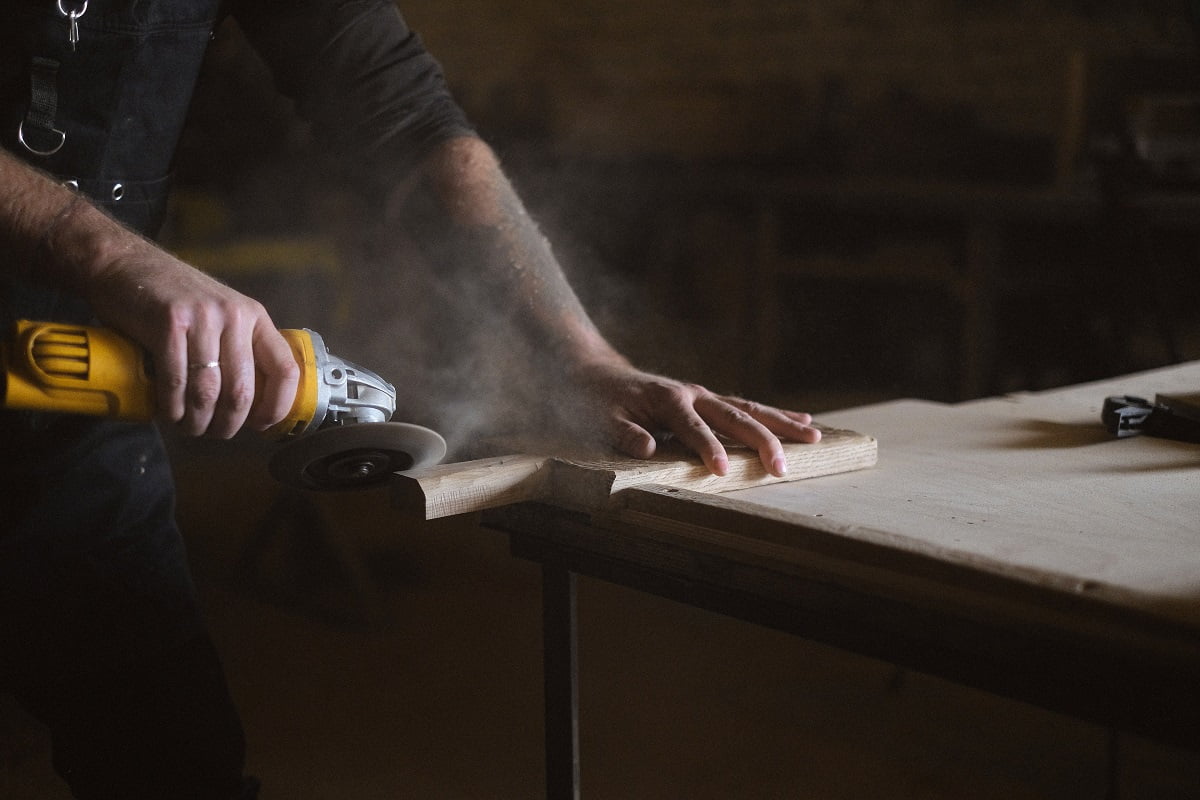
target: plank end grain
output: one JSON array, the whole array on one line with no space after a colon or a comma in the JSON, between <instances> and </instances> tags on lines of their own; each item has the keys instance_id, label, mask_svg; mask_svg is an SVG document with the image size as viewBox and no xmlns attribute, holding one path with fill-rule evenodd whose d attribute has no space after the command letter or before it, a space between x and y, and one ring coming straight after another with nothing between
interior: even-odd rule
<instances>
[{"instance_id":1,"label":"plank end grain","mask_svg":"<svg viewBox=\"0 0 1200 800\"><path fill-rule=\"evenodd\" d=\"M539 496L547 473L549 457L515 454L463 462L444 464L395 474L392 488L392 505L402 513L426 520L458 515L529 500Z\"/></svg>"}]
</instances>

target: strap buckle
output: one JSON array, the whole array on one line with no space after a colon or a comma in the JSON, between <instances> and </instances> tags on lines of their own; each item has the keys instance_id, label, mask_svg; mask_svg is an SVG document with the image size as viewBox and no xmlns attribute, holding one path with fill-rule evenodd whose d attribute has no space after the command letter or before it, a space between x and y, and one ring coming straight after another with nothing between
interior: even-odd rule
<instances>
[{"instance_id":1,"label":"strap buckle","mask_svg":"<svg viewBox=\"0 0 1200 800\"><path fill-rule=\"evenodd\" d=\"M26 137L24 129L25 120L21 120L18 129L17 136L19 143L25 147L28 151L36 155L45 157L57 153L64 145L66 136L65 132L52 127L34 127L31 133L38 134L33 138L56 136L57 140L44 149L31 143Z\"/></svg>"}]
</instances>

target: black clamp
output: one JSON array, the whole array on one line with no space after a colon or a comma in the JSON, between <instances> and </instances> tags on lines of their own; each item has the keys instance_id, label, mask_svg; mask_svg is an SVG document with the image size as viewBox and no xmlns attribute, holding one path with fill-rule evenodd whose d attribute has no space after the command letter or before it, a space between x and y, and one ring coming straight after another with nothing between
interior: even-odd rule
<instances>
[{"instance_id":1,"label":"black clamp","mask_svg":"<svg viewBox=\"0 0 1200 800\"><path fill-rule=\"evenodd\" d=\"M1107 430L1119 438L1142 435L1200 443L1200 408L1197 404L1197 395L1168 395L1158 394L1153 403L1143 398L1129 395L1110 396L1105 399L1101 417Z\"/></svg>"}]
</instances>

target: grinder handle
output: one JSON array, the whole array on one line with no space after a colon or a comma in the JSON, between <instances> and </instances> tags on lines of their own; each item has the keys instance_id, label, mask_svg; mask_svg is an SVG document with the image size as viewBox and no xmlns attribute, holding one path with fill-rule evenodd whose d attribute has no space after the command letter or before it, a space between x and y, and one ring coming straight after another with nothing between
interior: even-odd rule
<instances>
[{"instance_id":1,"label":"grinder handle","mask_svg":"<svg viewBox=\"0 0 1200 800\"><path fill-rule=\"evenodd\" d=\"M10 337L0 343L0 364L4 379L0 399L6 408L91 415L134 421L151 421L156 409L152 367L144 351L130 339L110 329L84 325L17 320ZM308 429L317 413L319 374L311 331L287 329L281 331L302 369L296 397L286 418L264 432L269 438L283 438Z\"/></svg>"},{"instance_id":2,"label":"grinder handle","mask_svg":"<svg viewBox=\"0 0 1200 800\"><path fill-rule=\"evenodd\" d=\"M0 359L3 363L4 381L3 405L7 408L91 415L138 421L150 420L154 413L154 395L150 370L143 352L130 340L110 330L90 326L17 320L9 339L0 344Z\"/></svg>"}]
</instances>

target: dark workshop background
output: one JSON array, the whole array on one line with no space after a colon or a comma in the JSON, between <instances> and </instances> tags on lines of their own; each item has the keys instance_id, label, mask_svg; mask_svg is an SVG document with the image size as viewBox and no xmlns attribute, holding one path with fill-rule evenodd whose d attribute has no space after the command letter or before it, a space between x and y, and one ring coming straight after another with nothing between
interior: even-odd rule
<instances>
[{"instance_id":1,"label":"dark workshop background","mask_svg":"<svg viewBox=\"0 0 1200 800\"><path fill-rule=\"evenodd\" d=\"M407 2L404 13L440 60L460 101L496 149L606 333L647 366L760 398L819 408L852 394L865 399L909 395L947 400L1063 384L1198 356L1200 273L1195 268L1197 222L1192 195L1140 201L1200 181L1200 110L1174 101L1196 90L1195 43L1183 2L742 2L730 3ZM217 40L210 70L223 88L200 95L181 167L182 197L219 202L241 229L230 231L182 200L173 241L185 249L244 233L246 227L309 234L360 212L339 203L335 175L315 168L303 130L291 124L286 105L273 99L255 63L229 34ZM346 337L368 338L354 289L356 254L322 273L336 284L312 306L301 294L276 303L275 313L315 328L314 316L338 302L351 303ZM369 351L387 362L386 345Z\"/></svg>"},{"instance_id":2,"label":"dark workshop background","mask_svg":"<svg viewBox=\"0 0 1200 800\"><path fill-rule=\"evenodd\" d=\"M440 60L460 101L496 150L604 330L642 365L719 388L814 411L903 396L948 400L1054 386L1200 357L1200 119L1194 37L1182 2L932 0L692 1L405 0L403 12ZM509 558L502 536L461 519L403 529L378 493L345 494L281 508L260 443L172 442L181 486L180 511L200 585L249 730L251 768L268 781L264 798L537 797L541 789L538 572ZM1101 798L1110 787L1108 731L670 603L583 580L580 587L584 791L593 798ZM334 352L381 372L405 391L403 365L393 360L366 248L344 234L363 209L337 189L336 166L323 163L233 28L218 36L184 144L167 244L267 302L279 325L319 329ZM1192 756L1124 738L1118 784L1122 797L1200 797L1200 769ZM11 706L0 713L0 797L53 798L41 731Z\"/></svg>"}]
</instances>

